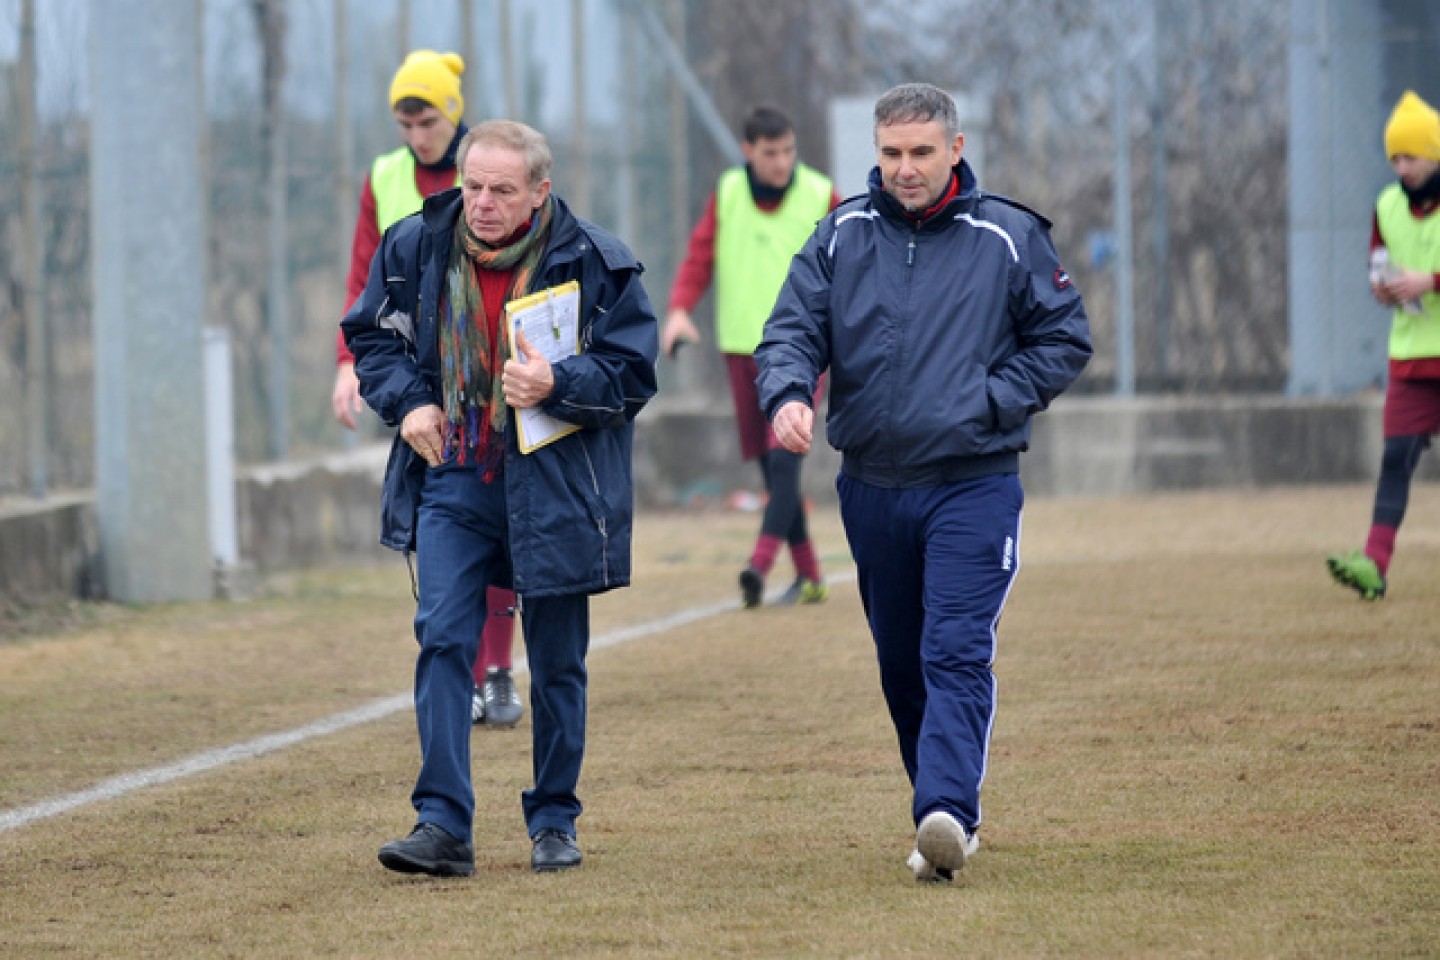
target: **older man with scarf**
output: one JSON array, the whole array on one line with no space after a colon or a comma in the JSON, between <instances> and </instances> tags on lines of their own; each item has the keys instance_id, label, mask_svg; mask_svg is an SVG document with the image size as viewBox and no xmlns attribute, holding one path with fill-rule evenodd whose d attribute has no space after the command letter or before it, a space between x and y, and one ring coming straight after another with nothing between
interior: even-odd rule
<instances>
[{"instance_id":1,"label":"older man with scarf","mask_svg":"<svg viewBox=\"0 0 1440 960\"><path fill-rule=\"evenodd\" d=\"M656 390L657 323L635 257L615 236L575 216L550 189L551 154L544 136L522 124L497 119L474 127L457 148L461 187L428 198L421 212L387 230L361 296L341 323L366 401L387 423L400 425L387 470L382 509L382 543L416 555L417 583L415 703L422 766L411 796L417 823L408 837L383 845L379 859L390 870L443 876L468 875L475 869L472 827L475 798L470 776L470 672L489 585L512 585L520 598L531 678L534 785L521 796L535 871L563 870L581 864L575 824L581 812L577 789L585 738L589 595L629 584L633 503L631 464L633 419ZM574 280L580 284L579 353L551 364L521 336L511 344L503 317L506 302ZM518 446L514 411L532 408L582 428L525 454Z\"/></svg>"}]
</instances>

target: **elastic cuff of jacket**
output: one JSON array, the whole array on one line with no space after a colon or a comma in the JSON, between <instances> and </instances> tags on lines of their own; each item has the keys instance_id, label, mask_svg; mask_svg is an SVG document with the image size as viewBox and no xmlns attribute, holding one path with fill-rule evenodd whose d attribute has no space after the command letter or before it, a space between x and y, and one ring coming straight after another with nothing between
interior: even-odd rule
<instances>
[{"instance_id":1,"label":"elastic cuff of jacket","mask_svg":"<svg viewBox=\"0 0 1440 960\"><path fill-rule=\"evenodd\" d=\"M813 396L800 392L791 392L780 395L767 412L766 418L768 422L773 422L775 416L782 407L792 401L797 401L813 409Z\"/></svg>"},{"instance_id":2,"label":"elastic cuff of jacket","mask_svg":"<svg viewBox=\"0 0 1440 960\"><path fill-rule=\"evenodd\" d=\"M397 409L396 425L402 423L407 415L414 410L429 405L440 405L438 400L431 396L407 398Z\"/></svg>"},{"instance_id":3,"label":"elastic cuff of jacket","mask_svg":"<svg viewBox=\"0 0 1440 960\"><path fill-rule=\"evenodd\" d=\"M545 402L550 403L567 394L570 387L570 374L562 365L552 365L552 373L554 380L551 391Z\"/></svg>"}]
</instances>

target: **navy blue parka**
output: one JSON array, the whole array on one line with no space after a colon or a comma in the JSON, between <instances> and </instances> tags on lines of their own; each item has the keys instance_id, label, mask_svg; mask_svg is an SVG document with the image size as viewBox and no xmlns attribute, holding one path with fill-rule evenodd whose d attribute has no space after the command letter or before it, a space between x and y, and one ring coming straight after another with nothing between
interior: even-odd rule
<instances>
[{"instance_id":1,"label":"navy blue parka","mask_svg":"<svg viewBox=\"0 0 1440 960\"><path fill-rule=\"evenodd\" d=\"M574 215L553 193L554 211L546 250L530 284L531 292L579 280L581 354L553 364L554 388L540 409L554 417L584 428L525 455L520 453L512 415L507 430L504 468L514 589L524 597L599 592L629 584L633 502L632 465L633 419L656 391L657 320L640 278L643 268L626 246L610 233ZM373 260L365 289L341 323L346 342L355 356L362 397L387 425L397 426L411 410L441 401L437 320L454 230L463 205L458 187L429 197L420 212L389 227ZM382 500L381 543L396 550L413 550L420 492L427 464L396 432L387 469Z\"/></svg>"},{"instance_id":2,"label":"navy blue parka","mask_svg":"<svg viewBox=\"0 0 1440 960\"><path fill-rule=\"evenodd\" d=\"M825 217L793 261L757 351L759 401L769 419L789 399L810 403L819 374L831 371L826 437L842 454L842 473L880 487L925 486L1018 471L1018 454L1027 448L1031 419L1077 378L1091 355L1089 328L1081 298L1061 265L1048 235L1049 221L1010 200L981 192L964 159L954 169L959 193L941 209L917 224L882 186L878 167L871 171L868 194L850 198Z\"/></svg>"}]
</instances>

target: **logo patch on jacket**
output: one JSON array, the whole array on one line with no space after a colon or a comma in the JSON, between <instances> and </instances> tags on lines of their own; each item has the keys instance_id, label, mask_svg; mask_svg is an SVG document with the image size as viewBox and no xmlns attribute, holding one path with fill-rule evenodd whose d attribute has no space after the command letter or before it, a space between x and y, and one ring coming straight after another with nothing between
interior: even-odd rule
<instances>
[{"instance_id":1,"label":"logo patch on jacket","mask_svg":"<svg viewBox=\"0 0 1440 960\"><path fill-rule=\"evenodd\" d=\"M1068 274L1063 267L1057 266L1054 275L1054 282L1057 290L1062 290L1071 286L1071 280Z\"/></svg>"}]
</instances>

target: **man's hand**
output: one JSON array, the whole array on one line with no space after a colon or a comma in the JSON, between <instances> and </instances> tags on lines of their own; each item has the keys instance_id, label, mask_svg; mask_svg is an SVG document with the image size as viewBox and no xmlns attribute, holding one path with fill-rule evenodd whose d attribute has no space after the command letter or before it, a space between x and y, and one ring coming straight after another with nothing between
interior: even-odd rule
<instances>
[{"instance_id":1,"label":"man's hand","mask_svg":"<svg viewBox=\"0 0 1440 960\"><path fill-rule=\"evenodd\" d=\"M554 375L550 364L541 353L530 344L523 331L517 331L514 356L505 363L502 374L502 387L506 403L519 410L536 406L549 396L554 387Z\"/></svg>"},{"instance_id":2,"label":"man's hand","mask_svg":"<svg viewBox=\"0 0 1440 960\"><path fill-rule=\"evenodd\" d=\"M350 430L357 429L356 415L365 409L360 393L360 385L352 362L338 364L332 395L332 410L337 421Z\"/></svg>"},{"instance_id":3,"label":"man's hand","mask_svg":"<svg viewBox=\"0 0 1440 960\"><path fill-rule=\"evenodd\" d=\"M413 409L407 414L401 424L400 430L402 438L432 467L437 466L442 462L446 424L442 409L438 405L430 404Z\"/></svg>"},{"instance_id":4,"label":"man's hand","mask_svg":"<svg viewBox=\"0 0 1440 960\"><path fill-rule=\"evenodd\" d=\"M800 401L789 401L780 407L773 418L772 425L776 437L785 449L796 454L807 454L811 447L814 416L814 411L806 404Z\"/></svg>"},{"instance_id":5,"label":"man's hand","mask_svg":"<svg viewBox=\"0 0 1440 960\"><path fill-rule=\"evenodd\" d=\"M1434 282L1431 274L1405 270L1401 275L1385 281L1383 285L1390 296L1392 303L1402 303L1419 300L1423 295L1434 291Z\"/></svg>"},{"instance_id":6,"label":"man's hand","mask_svg":"<svg viewBox=\"0 0 1440 960\"><path fill-rule=\"evenodd\" d=\"M688 311L676 307L669 312L661 336L661 350L664 355L674 357L679 347L686 343L699 343L701 339L700 333L694 324Z\"/></svg>"}]
</instances>

